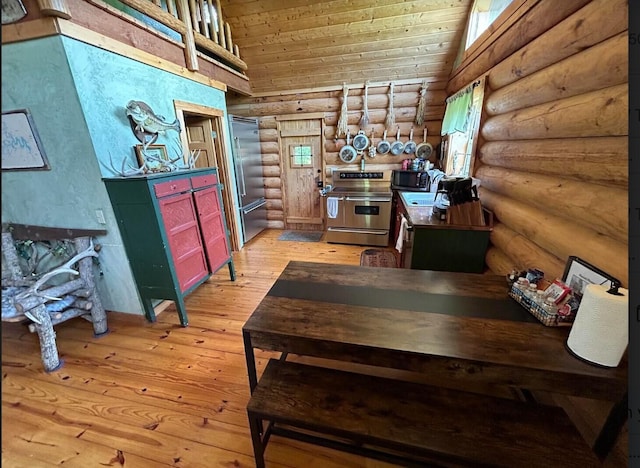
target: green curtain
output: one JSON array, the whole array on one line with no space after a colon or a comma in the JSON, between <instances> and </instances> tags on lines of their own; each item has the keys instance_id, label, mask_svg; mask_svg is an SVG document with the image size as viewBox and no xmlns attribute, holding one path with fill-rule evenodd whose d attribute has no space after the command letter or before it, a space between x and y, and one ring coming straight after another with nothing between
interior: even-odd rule
<instances>
[{"instance_id":1,"label":"green curtain","mask_svg":"<svg viewBox=\"0 0 640 468\"><path fill-rule=\"evenodd\" d=\"M466 132L470 107L472 100L473 88L469 88L460 95L451 99L447 104L443 121L441 132L442 136L457 132Z\"/></svg>"}]
</instances>

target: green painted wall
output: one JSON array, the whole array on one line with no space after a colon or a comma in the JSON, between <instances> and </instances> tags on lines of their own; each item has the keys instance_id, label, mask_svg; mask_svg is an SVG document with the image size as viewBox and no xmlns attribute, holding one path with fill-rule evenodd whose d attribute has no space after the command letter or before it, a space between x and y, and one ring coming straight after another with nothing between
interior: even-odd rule
<instances>
[{"instance_id":1,"label":"green painted wall","mask_svg":"<svg viewBox=\"0 0 640 468\"><path fill-rule=\"evenodd\" d=\"M98 240L102 245L101 264L104 275L98 280L101 297L107 310L138 314L143 312L108 196L102 178L117 176L112 167L120 168L125 158L129 167L137 167L133 146L138 143L131 129L125 113L125 104L132 99L146 102L158 114L171 121L176 118L172 100L186 101L226 111L224 92L66 37L58 36L2 46L2 111L29 108L51 166L51 171L2 171L2 222L7 222L64 227L106 229L109 233ZM171 153L179 141L177 132L169 131L156 142L166 144ZM99 224L95 210L103 210L107 225ZM231 155L228 132L225 131L227 154Z\"/></svg>"}]
</instances>

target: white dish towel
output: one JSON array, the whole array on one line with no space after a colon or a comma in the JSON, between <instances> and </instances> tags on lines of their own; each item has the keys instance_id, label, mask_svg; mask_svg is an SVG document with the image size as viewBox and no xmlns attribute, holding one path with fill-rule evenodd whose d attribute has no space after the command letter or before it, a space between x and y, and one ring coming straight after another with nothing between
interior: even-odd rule
<instances>
[{"instance_id":1,"label":"white dish towel","mask_svg":"<svg viewBox=\"0 0 640 468\"><path fill-rule=\"evenodd\" d=\"M337 217L338 211L338 198L334 197L328 197L327 200L327 213L328 217L334 219Z\"/></svg>"},{"instance_id":2,"label":"white dish towel","mask_svg":"<svg viewBox=\"0 0 640 468\"><path fill-rule=\"evenodd\" d=\"M403 214L402 216L401 223L398 236L395 247L398 252L402 253L405 236L408 226L408 222L405 216Z\"/></svg>"}]
</instances>

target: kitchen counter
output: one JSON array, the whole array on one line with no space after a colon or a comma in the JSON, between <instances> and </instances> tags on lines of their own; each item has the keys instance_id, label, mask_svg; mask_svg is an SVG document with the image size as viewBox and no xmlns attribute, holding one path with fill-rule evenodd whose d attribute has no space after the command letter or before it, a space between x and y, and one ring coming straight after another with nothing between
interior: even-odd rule
<instances>
[{"instance_id":1,"label":"kitchen counter","mask_svg":"<svg viewBox=\"0 0 640 468\"><path fill-rule=\"evenodd\" d=\"M413 227L436 229L458 229L480 231L491 231L493 226L492 219L492 213L486 209L482 209L485 215L486 226L460 225L453 225L439 219L438 215L434 214L432 205L422 206L408 206L401 200L405 210L407 219Z\"/></svg>"},{"instance_id":2,"label":"kitchen counter","mask_svg":"<svg viewBox=\"0 0 640 468\"><path fill-rule=\"evenodd\" d=\"M462 229L488 231L492 230L492 213L484 209L486 226L461 225L455 225L449 224L445 221L441 220L437 214L434 215L432 202L428 201L426 205L412 205L407 203L401 194L406 193L410 196L415 195L415 191L409 191L403 190L398 192L398 200L403 206L403 210L410 224L415 227L426 227L434 229Z\"/></svg>"},{"instance_id":3,"label":"kitchen counter","mask_svg":"<svg viewBox=\"0 0 640 468\"><path fill-rule=\"evenodd\" d=\"M413 269L478 273L482 273L485 269L485 255L488 247L490 233L493 228L493 213L483 207L486 226L462 225L448 224L433 213L433 205L409 205L402 197L402 192L397 192L395 197L395 240L398 240L402 215L408 220L409 227L404 237L403 248L401 254L401 266Z\"/></svg>"}]
</instances>

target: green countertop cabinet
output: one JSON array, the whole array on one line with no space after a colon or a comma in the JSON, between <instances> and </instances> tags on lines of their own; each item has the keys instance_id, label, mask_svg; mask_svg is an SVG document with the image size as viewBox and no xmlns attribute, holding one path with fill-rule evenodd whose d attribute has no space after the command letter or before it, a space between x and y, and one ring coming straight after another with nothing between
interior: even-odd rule
<instances>
[{"instance_id":1,"label":"green countertop cabinet","mask_svg":"<svg viewBox=\"0 0 640 468\"><path fill-rule=\"evenodd\" d=\"M452 225L440 220L433 212L433 206L406 206L398 192L394 192L394 242L398 239L402 217L406 217L411 227L406 234L400 263L402 267L414 269L459 272L482 273L486 270L485 257L489 245L490 235L493 228L493 213L486 209L482 210L486 220L486 226Z\"/></svg>"}]
</instances>

